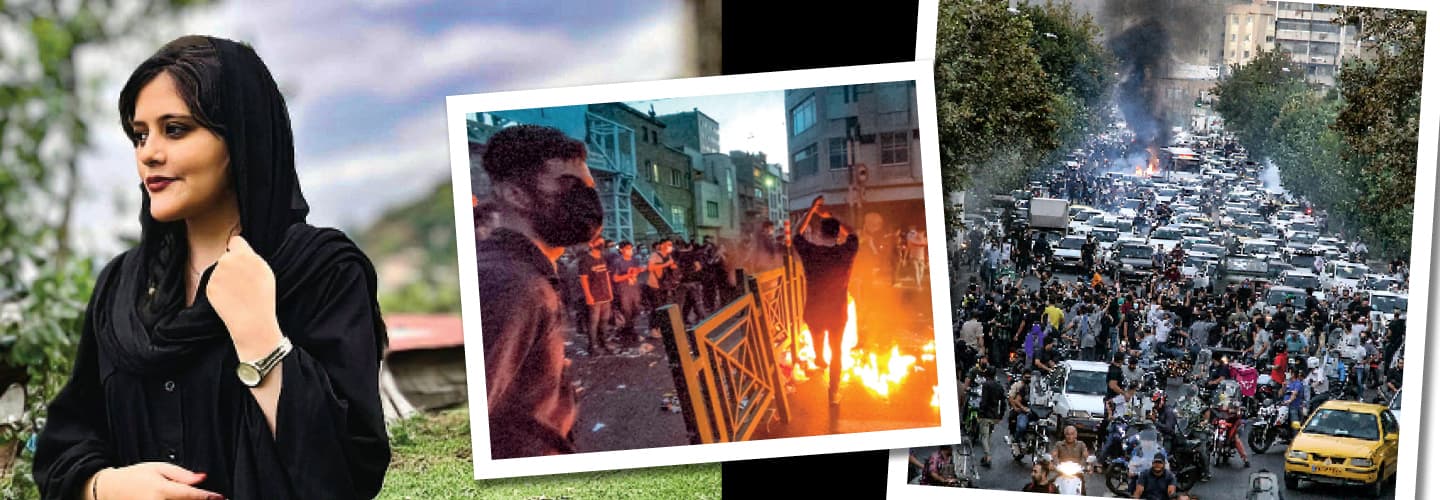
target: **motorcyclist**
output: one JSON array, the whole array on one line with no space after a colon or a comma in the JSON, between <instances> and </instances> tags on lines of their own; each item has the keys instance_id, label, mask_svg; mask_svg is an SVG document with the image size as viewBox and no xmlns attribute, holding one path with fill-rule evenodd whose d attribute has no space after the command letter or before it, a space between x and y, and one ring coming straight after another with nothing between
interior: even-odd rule
<instances>
[{"instance_id":1,"label":"motorcyclist","mask_svg":"<svg viewBox=\"0 0 1440 500\"><path fill-rule=\"evenodd\" d=\"M1244 415L1243 406L1239 400L1232 400L1222 405L1206 409L1202 417L1207 421L1223 420L1229 423L1228 437L1224 438L1232 444L1244 462L1244 467L1250 467L1250 462L1244 446L1239 436L1239 431Z\"/></svg>"},{"instance_id":2,"label":"motorcyclist","mask_svg":"<svg viewBox=\"0 0 1440 500\"><path fill-rule=\"evenodd\" d=\"M1215 351L1212 355L1211 365L1205 387L1213 395L1219 387L1229 376L1229 368L1222 354Z\"/></svg>"},{"instance_id":3,"label":"motorcyclist","mask_svg":"<svg viewBox=\"0 0 1440 500\"><path fill-rule=\"evenodd\" d=\"M940 446L926 461L922 478L922 484L933 485L953 486L958 485L959 481L955 474L952 456L953 452L950 446Z\"/></svg>"},{"instance_id":4,"label":"motorcyclist","mask_svg":"<svg viewBox=\"0 0 1440 500\"><path fill-rule=\"evenodd\" d=\"M1304 379L1310 394L1309 408L1313 411L1330 398L1329 378L1324 374L1322 365L1319 358L1313 356L1307 359L1307 365L1309 372Z\"/></svg>"},{"instance_id":5,"label":"motorcyclist","mask_svg":"<svg viewBox=\"0 0 1440 500\"><path fill-rule=\"evenodd\" d=\"M1167 397L1163 391L1157 391L1151 398L1153 405L1150 418L1155 422L1156 428L1168 449L1177 441L1182 438L1181 434L1182 430L1178 426L1178 418L1173 407L1167 405Z\"/></svg>"},{"instance_id":6,"label":"motorcyclist","mask_svg":"<svg viewBox=\"0 0 1440 500\"><path fill-rule=\"evenodd\" d=\"M1304 369L1298 367L1290 369L1291 375L1289 380L1286 384L1286 391L1283 403L1287 408L1289 412L1289 423L1297 422L1304 419L1305 413L1304 408L1308 401L1308 387L1303 379Z\"/></svg>"},{"instance_id":7,"label":"motorcyclist","mask_svg":"<svg viewBox=\"0 0 1440 500\"><path fill-rule=\"evenodd\" d=\"M1011 410L1012 424L1010 435L1016 437L1010 442L1015 456L1020 456L1020 445L1023 440L1023 435L1026 431L1031 415L1029 404L1030 388L1032 381L1032 372L1024 372L1019 380L1015 381L1010 388L1008 397Z\"/></svg>"},{"instance_id":8,"label":"motorcyclist","mask_svg":"<svg viewBox=\"0 0 1440 500\"><path fill-rule=\"evenodd\" d=\"M1169 471L1167 467L1167 459L1165 453L1163 451L1155 453L1149 474L1140 474L1136 479L1136 484L1132 498L1152 500L1168 500L1174 496L1178 489L1178 482L1173 472Z\"/></svg>"}]
</instances>

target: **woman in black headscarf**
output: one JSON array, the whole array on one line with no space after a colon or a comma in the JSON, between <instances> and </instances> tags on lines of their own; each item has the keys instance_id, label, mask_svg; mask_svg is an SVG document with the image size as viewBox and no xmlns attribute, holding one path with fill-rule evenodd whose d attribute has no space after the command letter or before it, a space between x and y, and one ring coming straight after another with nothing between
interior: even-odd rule
<instances>
[{"instance_id":1,"label":"woman in black headscarf","mask_svg":"<svg viewBox=\"0 0 1440 500\"><path fill-rule=\"evenodd\" d=\"M121 124L133 142L142 186L142 242L103 267L87 310L72 378L51 404L34 462L35 480L45 498L108 500L116 498L212 498L261 499L370 498L379 491L390 456L378 390L378 368L387 339L376 299L376 278L372 263L341 231L305 224L308 211L295 171L292 132L285 103L268 69L250 47L228 40L185 36L166 45L137 68L120 94Z\"/></svg>"}]
</instances>

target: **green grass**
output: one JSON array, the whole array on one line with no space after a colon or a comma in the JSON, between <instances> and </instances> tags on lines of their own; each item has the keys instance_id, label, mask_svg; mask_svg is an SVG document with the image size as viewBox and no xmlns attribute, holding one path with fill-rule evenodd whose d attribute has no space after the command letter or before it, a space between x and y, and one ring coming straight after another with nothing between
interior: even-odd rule
<instances>
[{"instance_id":1,"label":"green grass","mask_svg":"<svg viewBox=\"0 0 1440 500\"><path fill-rule=\"evenodd\" d=\"M501 480L473 481L468 407L436 413L418 415L392 426L392 460L380 498L427 500L451 498L538 499L610 499L615 498L720 499L720 464L704 464L672 467L515 478Z\"/></svg>"}]
</instances>

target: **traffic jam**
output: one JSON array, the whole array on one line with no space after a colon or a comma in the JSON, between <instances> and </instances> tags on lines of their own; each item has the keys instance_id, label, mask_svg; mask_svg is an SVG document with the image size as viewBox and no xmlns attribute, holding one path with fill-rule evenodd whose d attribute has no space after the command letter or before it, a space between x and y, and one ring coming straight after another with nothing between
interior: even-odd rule
<instances>
[{"instance_id":1,"label":"traffic jam","mask_svg":"<svg viewBox=\"0 0 1440 500\"><path fill-rule=\"evenodd\" d=\"M1284 491L1285 498L1389 497L1397 464L1409 276L1408 255L1373 255L1354 230L1329 219L1327 209L1285 192L1274 169L1249 158L1244 147L1226 132L1172 130L1170 140L1145 145L1121 124L1029 179L1028 188L979 199L966 192L962 227L951 234L954 323L963 433L957 445L911 449L912 484L1132 498L1242 498L1240 491Z\"/></svg>"}]
</instances>

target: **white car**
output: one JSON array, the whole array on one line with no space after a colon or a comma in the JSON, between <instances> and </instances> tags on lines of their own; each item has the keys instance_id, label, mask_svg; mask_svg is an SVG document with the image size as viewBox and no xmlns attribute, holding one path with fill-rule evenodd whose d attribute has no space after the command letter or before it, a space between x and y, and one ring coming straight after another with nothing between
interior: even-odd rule
<instances>
[{"instance_id":1,"label":"white car","mask_svg":"<svg viewBox=\"0 0 1440 500\"><path fill-rule=\"evenodd\" d=\"M1107 391L1107 377L1109 365L1102 362L1068 360L1061 363L1059 369L1059 390L1054 401L1055 414L1061 419L1061 428L1067 425L1075 425L1080 435L1095 436L1100 435L1099 425L1105 414L1104 398Z\"/></svg>"},{"instance_id":2,"label":"white car","mask_svg":"<svg viewBox=\"0 0 1440 500\"><path fill-rule=\"evenodd\" d=\"M1055 248L1054 253L1057 266L1064 267L1079 268L1082 264L1082 247L1086 241L1085 237L1072 235L1062 238Z\"/></svg>"},{"instance_id":3,"label":"white car","mask_svg":"<svg viewBox=\"0 0 1440 500\"><path fill-rule=\"evenodd\" d=\"M1352 290L1359 290L1361 281L1370 270L1365 264L1346 262L1332 262L1326 264L1327 272L1326 276L1322 279L1327 287L1338 289L1345 288Z\"/></svg>"},{"instance_id":4,"label":"white car","mask_svg":"<svg viewBox=\"0 0 1440 500\"><path fill-rule=\"evenodd\" d=\"M1371 309L1370 316L1375 328L1379 328L1389 323L1395 316L1397 310L1405 310L1408 306L1408 294L1378 291L1368 291Z\"/></svg>"},{"instance_id":5,"label":"white car","mask_svg":"<svg viewBox=\"0 0 1440 500\"><path fill-rule=\"evenodd\" d=\"M1319 276L1306 269L1295 269L1284 271L1281 276L1281 285L1298 289L1315 290L1312 294L1319 300L1326 300L1326 294L1323 290Z\"/></svg>"}]
</instances>

